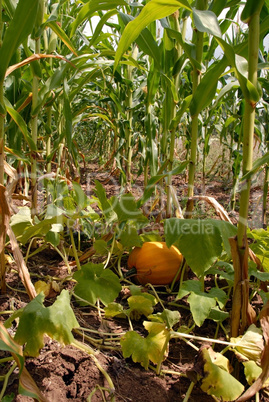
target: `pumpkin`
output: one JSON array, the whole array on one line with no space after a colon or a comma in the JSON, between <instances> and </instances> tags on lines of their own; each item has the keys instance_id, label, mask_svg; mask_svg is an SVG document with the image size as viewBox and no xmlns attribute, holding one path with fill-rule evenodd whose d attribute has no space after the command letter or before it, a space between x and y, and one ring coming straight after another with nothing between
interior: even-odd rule
<instances>
[{"instance_id":1,"label":"pumpkin","mask_svg":"<svg viewBox=\"0 0 269 402\"><path fill-rule=\"evenodd\" d=\"M127 262L129 270L135 267L136 271L136 276L139 283L143 285L150 283L154 285L167 285L171 283L178 272L177 280L179 280L180 274L178 271L182 263L183 257L179 250L174 245L168 248L165 242L145 242L141 248L135 247L130 254Z\"/></svg>"}]
</instances>

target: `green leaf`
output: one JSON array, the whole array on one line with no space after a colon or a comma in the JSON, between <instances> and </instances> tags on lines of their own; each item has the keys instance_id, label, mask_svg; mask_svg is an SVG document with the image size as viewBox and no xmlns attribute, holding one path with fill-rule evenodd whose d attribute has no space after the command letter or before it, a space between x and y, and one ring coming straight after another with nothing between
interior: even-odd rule
<instances>
[{"instance_id":1,"label":"green leaf","mask_svg":"<svg viewBox=\"0 0 269 402\"><path fill-rule=\"evenodd\" d=\"M77 55L77 52L75 47L68 36L66 34L64 30L58 25L56 21L47 21L45 25L50 28L51 28L62 41L68 48L70 50L76 55Z\"/></svg>"},{"instance_id":2,"label":"green leaf","mask_svg":"<svg viewBox=\"0 0 269 402\"><path fill-rule=\"evenodd\" d=\"M89 198L88 198L83 190L80 185L76 182L72 182L72 184L74 192L74 199L76 203L79 210L82 210L89 206L90 202Z\"/></svg>"},{"instance_id":3,"label":"green leaf","mask_svg":"<svg viewBox=\"0 0 269 402\"><path fill-rule=\"evenodd\" d=\"M263 6L265 2L265 0L247 0L244 8L241 14L241 21L245 23L248 23L255 12L256 13L260 13Z\"/></svg>"},{"instance_id":4,"label":"green leaf","mask_svg":"<svg viewBox=\"0 0 269 402\"><path fill-rule=\"evenodd\" d=\"M19 0L13 18L10 23L6 31L4 36L2 45L0 49L0 81L3 80L11 58L19 46L28 36L32 32L35 22L39 5L39 0Z\"/></svg>"},{"instance_id":5,"label":"green leaf","mask_svg":"<svg viewBox=\"0 0 269 402\"><path fill-rule=\"evenodd\" d=\"M229 234L235 232L237 229L227 222L210 219L203 220L195 219L182 219L172 218L165 221L165 235L167 246L169 247L175 243L185 258L190 267L197 276L203 276L204 274L212 265L221 254L223 249L222 243L227 244Z\"/></svg>"},{"instance_id":6,"label":"green leaf","mask_svg":"<svg viewBox=\"0 0 269 402\"><path fill-rule=\"evenodd\" d=\"M179 312L175 310L176 311L167 310L169 309L164 309L161 313L153 314L148 316L149 319L154 322L158 322L165 323L168 329L172 329L174 325L178 324L181 316Z\"/></svg>"},{"instance_id":7,"label":"green leaf","mask_svg":"<svg viewBox=\"0 0 269 402\"><path fill-rule=\"evenodd\" d=\"M143 297L144 297L151 301L151 303L153 306L156 305L157 301L155 297L151 294L143 291L143 293L141 287L139 286L134 285L130 285L129 289L130 289L131 294L134 296L139 296L143 295Z\"/></svg>"},{"instance_id":8,"label":"green leaf","mask_svg":"<svg viewBox=\"0 0 269 402\"><path fill-rule=\"evenodd\" d=\"M246 362L243 362L244 368L244 373L247 381L249 385L252 385L262 373L262 368L255 363L254 361L250 360ZM264 384L264 386L268 386L268 384Z\"/></svg>"},{"instance_id":9,"label":"green leaf","mask_svg":"<svg viewBox=\"0 0 269 402\"><path fill-rule=\"evenodd\" d=\"M75 272L73 276L77 283L74 290L76 295L94 305L98 299L101 300L104 305L108 305L109 303L113 302L118 295L121 290L121 285L118 276L108 269L104 269L103 264L97 264L89 263L84 265L83 265L79 271ZM82 305L87 305L87 302L81 302Z\"/></svg>"},{"instance_id":10,"label":"green leaf","mask_svg":"<svg viewBox=\"0 0 269 402\"><path fill-rule=\"evenodd\" d=\"M71 25L71 32L70 36L72 37L75 33L78 26L84 21L88 18L92 16L96 11L110 10L115 8L118 6L127 6L127 3L123 0L116 0L118 1L110 0L89 0L80 10L75 20Z\"/></svg>"},{"instance_id":11,"label":"green leaf","mask_svg":"<svg viewBox=\"0 0 269 402\"><path fill-rule=\"evenodd\" d=\"M192 10L187 0L151 0L144 6L140 14L132 21L127 25L122 35L116 52L114 64L114 70L115 70L123 53L127 50L131 43L135 41L142 31L145 28L152 22L158 19L161 19L170 15L177 11L180 7L184 7L189 10Z\"/></svg>"},{"instance_id":12,"label":"green leaf","mask_svg":"<svg viewBox=\"0 0 269 402\"><path fill-rule=\"evenodd\" d=\"M48 399L44 398L39 389L35 383L33 379L25 367L24 363L25 363L23 355L23 351L21 346L13 340L6 329L1 322L0 327L0 349L11 353L13 357L16 362L19 369L19 393L22 395L28 396L41 402L46 402ZM3 400L9 401L8 396L7 396L2 399Z\"/></svg>"},{"instance_id":13,"label":"green leaf","mask_svg":"<svg viewBox=\"0 0 269 402\"><path fill-rule=\"evenodd\" d=\"M147 186L144 191L143 195L139 201L138 202L138 206L141 207L150 197L154 191L158 182L167 177L175 175L182 173L189 163L189 161L185 161L181 163L181 164L171 171L151 177L149 181L148 182Z\"/></svg>"},{"instance_id":14,"label":"green leaf","mask_svg":"<svg viewBox=\"0 0 269 402\"><path fill-rule=\"evenodd\" d=\"M196 28L201 32L205 32L212 35L221 37L222 34L219 25L216 15L214 12L207 10L203 10L193 9L193 17Z\"/></svg>"},{"instance_id":15,"label":"green leaf","mask_svg":"<svg viewBox=\"0 0 269 402\"><path fill-rule=\"evenodd\" d=\"M212 362L211 358L207 349L203 349L201 352L201 359L204 365L203 369L205 374L201 384L201 389L209 395L212 395L224 401L232 401L237 399L241 394L244 390L244 386L237 380L228 372Z\"/></svg>"},{"instance_id":16,"label":"green leaf","mask_svg":"<svg viewBox=\"0 0 269 402\"><path fill-rule=\"evenodd\" d=\"M137 36L136 42L138 46L143 52L151 57L155 62L155 68L161 69L160 62L161 64L161 53L157 43L149 29L145 28L141 32L138 37ZM119 13L119 14L125 25L134 19L133 17L127 14Z\"/></svg>"},{"instance_id":17,"label":"green leaf","mask_svg":"<svg viewBox=\"0 0 269 402\"><path fill-rule=\"evenodd\" d=\"M4 101L6 109L8 113L17 125L20 130L23 134L25 140L29 146L32 151L36 150L36 145L32 139L28 130L27 125L25 121L20 114L16 111L8 100L9 99L4 98Z\"/></svg>"},{"instance_id":18,"label":"green leaf","mask_svg":"<svg viewBox=\"0 0 269 402\"><path fill-rule=\"evenodd\" d=\"M52 306L46 308L43 304L44 299L44 295L42 292L25 307L21 316L16 334L14 339L23 346L25 343L25 354L31 356L38 356L40 349L44 346L44 342L43 338L45 334L58 341L63 344L69 344L73 342L72 328L80 327L76 319L70 304L70 297L67 290L63 290Z\"/></svg>"},{"instance_id":19,"label":"green leaf","mask_svg":"<svg viewBox=\"0 0 269 402\"><path fill-rule=\"evenodd\" d=\"M126 194L122 195L118 200L116 197L112 197L111 201L112 201L114 211L116 212L118 219L119 223L130 221L133 221L143 223L147 223L148 221L149 220L145 217L140 209L138 209L137 204L133 195L129 193L130 194Z\"/></svg>"},{"instance_id":20,"label":"green leaf","mask_svg":"<svg viewBox=\"0 0 269 402\"><path fill-rule=\"evenodd\" d=\"M30 208L25 206L26 207L21 207L18 212L11 217L10 222L13 231L16 237L21 236L24 231L33 226L33 222L31 216L31 210Z\"/></svg>"},{"instance_id":21,"label":"green leaf","mask_svg":"<svg viewBox=\"0 0 269 402\"><path fill-rule=\"evenodd\" d=\"M120 318L126 318L126 311L124 311L123 307L121 304L114 302L110 303L104 308L106 318L112 318L116 316Z\"/></svg>"},{"instance_id":22,"label":"green leaf","mask_svg":"<svg viewBox=\"0 0 269 402\"><path fill-rule=\"evenodd\" d=\"M190 305L190 310L192 314L195 324L200 327L204 322L205 319L208 318L210 312L212 308L216 306L216 300L208 295L204 293L194 294L196 293L191 292L190 296L188 298L188 302Z\"/></svg>"},{"instance_id":23,"label":"green leaf","mask_svg":"<svg viewBox=\"0 0 269 402\"><path fill-rule=\"evenodd\" d=\"M143 315L147 317L153 312L153 306L157 303L154 303L149 299L142 294L140 295L134 295L129 297L128 299L128 303L130 308L128 310L128 315L129 315L131 319L139 320L141 317Z\"/></svg>"},{"instance_id":24,"label":"green leaf","mask_svg":"<svg viewBox=\"0 0 269 402\"><path fill-rule=\"evenodd\" d=\"M138 362L146 369L148 369L149 363L151 361L156 364L164 357L164 348L170 338L170 333L166 328L165 324L148 322L144 322L143 324L145 328L149 332L148 337L144 338L134 331L129 331L122 337L120 341L124 358L132 357L134 362Z\"/></svg>"},{"instance_id":25,"label":"green leaf","mask_svg":"<svg viewBox=\"0 0 269 402\"><path fill-rule=\"evenodd\" d=\"M59 233L52 231L54 230L49 230L47 234L45 236L45 241L51 244L55 247L59 247L58 246L60 243L60 237Z\"/></svg>"},{"instance_id":26,"label":"green leaf","mask_svg":"<svg viewBox=\"0 0 269 402\"><path fill-rule=\"evenodd\" d=\"M136 228L132 226L126 225L126 226L122 232L120 234L120 240L122 245L126 248L137 247L141 247L143 243L137 232L137 230Z\"/></svg>"},{"instance_id":27,"label":"green leaf","mask_svg":"<svg viewBox=\"0 0 269 402\"><path fill-rule=\"evenodd\" d=\"M229 318L229 313L225 311L220 310L218 306L217 306L215 307L214 307L210 310L208 318L216 322L221 322Z\"/></svg>"},{"instance_id":28,"label":"green leaf","mask_svg":"<svg viewBox=\"0 0 269 402\"><path fill-rule=\"evenodd\" d=\"M240 179L242 181L248 180L255 174L263 168L264 166L269 164L269 151L262 156L263 157L258 158L253 162L253 166L251 170Z\"/></svg>"},{"instance_id":29,"label":"green leaf","mask_svg":"<svg viewBox=\"0 0 269 402\"><path fill-rule=\"evenodd\" d=\"M108 253L108 246L106 241L105 240L99 239L94 242L93 247L97 254L102 255L107 255Z\"/></svg>"},{"instance_id":30,"label":"green leaf","mask_svg":"<svg viewBox=\"0 0 269 402\"><path fill-rule=\"evenodd\" d=\"M113 210L111 204L108 199L107 199L105 190L101 183L97 180L95 180L95 190L94 190L98 198L99 203L106 220L107 223L111 223L111 222L116 220L117 219L117 215Z\"/></svg>"}]
</instances>

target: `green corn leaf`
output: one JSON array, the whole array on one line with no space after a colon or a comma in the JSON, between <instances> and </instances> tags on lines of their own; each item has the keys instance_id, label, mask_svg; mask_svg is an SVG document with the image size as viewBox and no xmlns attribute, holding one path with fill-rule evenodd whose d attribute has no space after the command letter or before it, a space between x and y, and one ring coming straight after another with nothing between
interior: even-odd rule
<instances>
[{"instance_id":1,"label":"green corn leaf","mask_svg":"<svg viewBox=\"0 0 269 402\"><path fill-rule=\"evenodd\" d=\"M69 38L66 34L64 30L58 25L56 21L50 21L45 24L45 25L52 29L62 41L68 48L70 50L77 56L77 51L73 44Z\"/></svg>"},{"instance_id":2,"label":"green corn leaf","mask_svg":"<svg viewBox=\"0 0 269 402\"><path fill-rule=\"evenodd\" d=\"M90 41L89 46L90 47L94 45L95 43L99 41L99 36L102 31L104 25L113 15L118 14L118 11L114 9L112 9L102 16L102 17L98 23L94 30L93 35Z\"/></svg>"},{"instance_id":3,"label":"green corn leaf","mask_svg":"<svg viewBox=\"0 0 269 402\"><path fill-rule=\"evenodd\" d=\"M257 13L259 14L265 2L265 0L247 0L244 8L241 15L241 21L245 23L248 23L250 20L253 14Z\"/></svg>"},{"instance_id":4,"label":"green corn leaf","mask_svg":"<svg viewBox=\"0 0 269 402\"><path fill-rule=\"evenodd\" d=\"M107 305L112 302L118 295L121 290L121 285L118 276L108 269L104 269L103 264L97 264L89 263L84 265L83 265L79 271L75 272L73 276L77 283L75 287L75 294L87 302L80 302L83 305L87 305L88 301L91 304L95 304L99 298L104 305Z\"/></svg>"},{"instance_id":5,"label":"green corn leaf","mask_svg":"<svg viewBox=\"0 0 269 402\"><path fill-rule=\"evenodd\" d=\"M13 18L8 27L5 33L2 45L0 49L0 81L3 80L11 58L19 46L28 36L31 33L34 26L37 13L39 5L39 0L20 0L17 5Z\"/></svg>"},{"instance_id":6,"label":"green corn leaf","mask_svg":"<svg viewBox=\"0 0 269 402\"><path fill-rule=\"evenodd\" d=\"M111 202L107 199L105 190L101 183L97 180L95 180L95 190L94 190L98 199L99 206L103 213L107 223L111 223L117 219L117 215L115 211L113 210Z\"/></svg>"},{"instance_id":7,"label":"green corn leaf","mask_svg":"<svg viewBox=\"0 0 269 402\"><path fill-rule=\"evenodd\" d=\"M21 316L14 340L23 346L25 343L25 354L31 356L38 356L40 350L44 345L44 335L46 334L63 344L69 344L73 342L72 328L80 327L76 319L70 304L70 297L68 291L63 290L52 306L46 308L43 304L44 296L42 292L25 307Z\"/></svg>"},{"instance_id":8,"label":"green corn leaf","mask_svg":"<svg viewBox=\"0 0 269 402\"><path fill-rule=\"evenodd\" d=\"M127 25L121 37L116 53L115 58L114 68L115 70L124 52L127 50L131 43L135 41L142 31L145 28L151 23L158 19L164 18L174 13L181 7L191 10L191 8L187 0L177 1L179 0L151 0L144 6L140 14L132 21Z\"/></svg>"},{"instance_id":9,"label":"green corn leaf","mask_svg":"<svg viewBox=\"0 0 269 402\"><path fill-rule=\"evenodd\" d=\"M156 65L154 66L160 69L161 67L160 65L161 61L161 55L160 50L152 34L148 28L144 28L139 35L136 40L138 47L142 49L144 53L150 56L154 60ZM126 14L120 13L119 14L120 16L125 25L126 25L131 21L135 19L131 16Z\"/></svg>"},{"instance_id":10,"label":"green corn leaf","mask_svg":"<svg viewBox=\"0 0 269 402\"><path fill-rule=\"evenodd\" d=\"M164 178L182 173L189 163L189 161L184 161L177 167L170 172L165 173L154 176L150 179L142 197L141 198L138 202L139 207L143 205L151 196L156 187L156 184L162 180Z\"/></svg>"},{"instance_id":11,"label":"green corn leaf","mask_svg":"<svg viewBox=\"0 0 269 402\"><path fill-rule=\"evenodd\" d=\"M247 180L263 168L264 166L269 164L269 151L261 157L257 159L254 161L252 169L240 179L243 181Z\"/></svg>"},{"instance_id":12,"label":"green corn leaf","mask_svg":"<svg viewBox=\"0 0 269 402\"><path fill-rule=\"evenodd\" d=\"M216 15L212 11L206 10L199 10L193 9L193 17L195 25L200 32L205 32L214 36L221 37L222 34L219 25Z\"/></svg>"},{"instance_id":13,"label":"green corn leaf","mask_svg":"<svg viewBox=\"0 0 269 402\"><path fill-rule=\"evenodd\" d=\"M36 150L36 145L32 139L28 130L27 125L22 116L16 111L8 100L9 99L4 98L5 106L8 113L17 125L22 133L24 137L25 140L29 146L29 147L32 151Z\"/></svg>"},{"instance_id":14,"label":"green corn leaf","mask_svg":"<svg viewBox=\"0 0 269 402\"><path fill-rule=\"evenodd\" d=\"M123 0L89 0L81 9L78 14L75 20L71 25L71 32L70 36L72 37L76 31L77 27L84 21L88 18L92 16L96 11L109 10L116 8L118 6L128 6L128 4Z\"/></svg>"}]
</instances>

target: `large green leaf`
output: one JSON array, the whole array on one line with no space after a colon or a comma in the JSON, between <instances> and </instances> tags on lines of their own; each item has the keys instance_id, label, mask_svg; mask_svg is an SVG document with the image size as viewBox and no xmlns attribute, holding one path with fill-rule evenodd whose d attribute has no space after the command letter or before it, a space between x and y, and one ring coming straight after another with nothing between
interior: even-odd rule
<instances>
[{"instance_id":1,"label":"large green leaf","mask_svg":"<svg viewBox=\"0 0 269 402\"><path fill-rule=\"evenodd\" d=\"M17 331L14 338L19 344L24 345L25 343L25 354L31 356L38 356L40 350L44 344L44 335L46 334L63 344L69 344L73 342L72 328L80 327L76 319L70 304L70 297L67 290L63 290L52 306L46 308L43 304L45 294L41 293L25 307L21 315Z\"/></svg>"},{"instance_id":2,"label":"large green leaf","mask_svg":"<svg viewBox=\"0 0 269 402\"><path fill-rule=\"evenodd\" d=\"M112 10L118 6L127 6L127 3L123 0L89 0L80 10L75 20L71 25L71 32L70 36L72 37L76 31L77 27L84 21L88 18L92 16L96 11L108 10Z\"/></svg>"},{"instance_id":3,"label":"large green leaf","mask_svg":"<svg viewBox=\"0 0 269 402\"><path fill-rule=\"evenodd\" d=\"M31 33L34 26L37 13L39 6L39 0L19 0L18 4L15 11L13 18L10 23L5 33L2 45L0 49L0 81L3 80L11 58L19 46L28 36Z\"/></svg>"},{"instance_id":4,"label":"large green leaf","mask_svg":"<svg viewBox=\"0 0 269 402\"><path fill-rule=\"evenodd\" d=\"M205 32L212 35L221 37L221 32L217 18L214 12L207 10L199 10L193 9L193 17L196 28L201 32Z\"/></svg>"},{"instance_id":5,"label":"large green leaf","mask_svg":"<svg viewBox=\"0 0 269 402\"><path fill-rule=\"evenodd\" d=\"M145 28L151 23L157 19L161 19L170 15L177 11L181 6L191 11L191 8L187 0L151 0L144 6L140 14L132 21L127 25L122 35L116 52L115 59L114 69L116 69L120 59L125 51L127 50L131 43L135 41L142 31Z\"/></svg>"},{"instance_id":6,"label":"large green leaf","mask_svg":"<svg viewBox=\"0 0 269 402\"><path fill-rule=\"evenodd\" d=\"M160 50L152 34L149 29L145 28L141 32L138 37L137 36L136 42L139 48L143 50L143 52L151 57L155 62L155 66L159 69L162 67L160 66L161 60L161 55ZM127 14L119 13L119 14L121 18L125 24L126 25L135 18Z\"/></svg>"},{"instance_id":7,"label":"large green leaf","mask_svg":"<svg viewBox=\"0 0 269 402\"><path fill-rule=\"evenodd\" d=\"M184 256L188 264L195 274L200 277L206 272L222 253L224 246L229 252L229 245L228 238L234 236L238 230L233 225L227 222L211 219L202 220L196 219L182 219L172 218L165 221L165 235L167 246L169 247L175 243Z\"/></svg>"},{"instance_id":8,"label":"large green leaf","mask_svg":"<svg viewBox=\"0 0 269 402\"><path fill-rule=\"evenodd\" d=\"M104 269L103 264L97 264L89 263L82 266L80 270L74 273L74 279L78 281L75 287L75 295L79 296L82 299L89 302L91 304L95 304L99 298L105 306L109 304L109 303L113 302L118 295L121 290L121 285L118 276L108 269ZM87 302L82 302L83 305L87 304Z\"/></svg>"}]
</instances>

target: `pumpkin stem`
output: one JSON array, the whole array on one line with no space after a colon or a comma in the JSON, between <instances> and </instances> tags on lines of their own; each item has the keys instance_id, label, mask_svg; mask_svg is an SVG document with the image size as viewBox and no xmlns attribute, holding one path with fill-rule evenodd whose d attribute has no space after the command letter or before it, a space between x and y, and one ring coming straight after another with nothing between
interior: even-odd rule
<instances>
[{"instance_id":1,"label":"pumpkin stem","mask_svg":"<svg viewBox=\"0 0 269 402\"><path fill-rule=\"evenodd\" d=\"M129 278L129 277L137 275L137 269L134 267L133 267L127 271L124 275L124 278Z\"/></svg>"}]
</instances>

